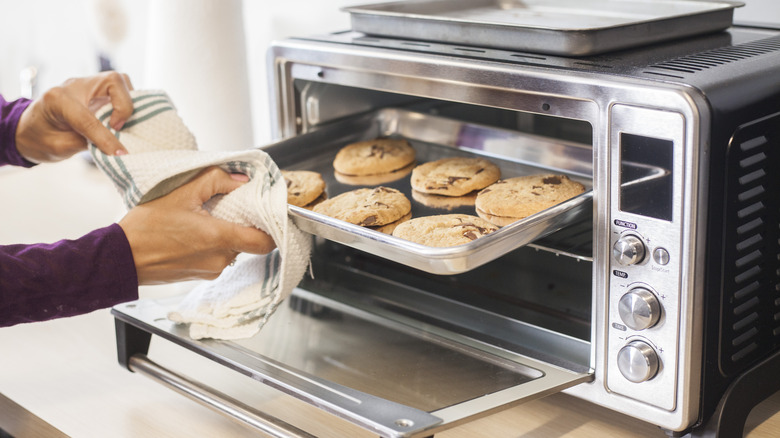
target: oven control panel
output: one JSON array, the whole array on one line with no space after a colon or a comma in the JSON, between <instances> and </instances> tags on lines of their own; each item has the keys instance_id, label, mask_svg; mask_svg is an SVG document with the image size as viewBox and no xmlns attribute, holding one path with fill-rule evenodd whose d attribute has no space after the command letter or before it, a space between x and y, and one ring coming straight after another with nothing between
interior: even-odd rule
<instances>
[{"instance_id":1,"label":"oven control panel","mask_svg":"<svg viewBox=\"0 0 780 438\"><path fill-rule=\"evenodd\" d=\"M677 401L676 392L680 365L679 361L682 247L683 163L684 119L680 114L624 105L615 105L612 110L613 122L610 135L610 202L609 269L606 383L610 391L670 411L675 409Z\"/></svg>"}]
</instances>

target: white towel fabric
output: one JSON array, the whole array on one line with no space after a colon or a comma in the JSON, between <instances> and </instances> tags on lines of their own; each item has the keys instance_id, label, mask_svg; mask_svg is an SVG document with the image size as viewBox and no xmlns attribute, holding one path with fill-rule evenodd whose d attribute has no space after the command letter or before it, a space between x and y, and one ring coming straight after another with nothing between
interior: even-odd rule
<instances>
[{"instance_id":1,"label":"white towel fabric","mask_svg":"<svg viewBox=\"0 0 780 438\"><path fill-rule=\"evenodd\" d=\"M198 151L195 139L184 124L170 100L163 91L131 91L135 111L119 132L107 125L113 109L109 103L95 114L117 137L130 153L120 156L107 156L91 144L89 149L97 165L114 183L129 208L165 195L188 181L204 168L217 165L229 172L239 172L250 176L250 181L227 195L212 198L205 206L214 217L246 226L254 226L267 232L278 246L271 254L249 257L228 268L214 281L203 283L192 290L168 316L172 321L189 324L189 333L192 338L238 339L253 336L300 281L308 268L311 245L311 237L298 229L287 215L287 192L284 180L277 166L264 151L257 149L238 151Z\"/></svg>"}]
</instances>

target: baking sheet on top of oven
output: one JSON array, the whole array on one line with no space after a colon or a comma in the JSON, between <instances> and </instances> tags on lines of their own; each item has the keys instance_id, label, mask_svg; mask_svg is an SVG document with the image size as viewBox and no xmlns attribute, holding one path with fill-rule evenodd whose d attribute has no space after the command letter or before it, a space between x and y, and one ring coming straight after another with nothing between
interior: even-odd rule
<instances>
[{"instance_id":1,"label":"baking sheet on top of oven","mask_svg":"<svg viewBox=\"0 0 780 438\"><path fill-rule=\"evenodd\" d=\"M417 164L453 156L480 156L488 159L500 168L502 178L545 173L564 174L585 186L585 193L501 228L497 231L465 244L449 247L431 247L415 243L372 229L349 223L303 208L290 205L289 212L298 226L306 232L429 272L440 274L453 274L468 271L573 223L591 220L592 199L592 152L589 146L461 122L436 116L396 109L388 109L333 124L270 146L265 149L282 170L307 170L319 172L325 181L327 198L331 198L347 191L380 185L400 190L412 203L412 217L419 217L455 213L477 215L473 200L460 205L438 205L430 203L412 192L409 173L400 173L394 180L380 183L370 182L365 184L345 183L336 178L332 163L338 151L349 143L383 137L407 139L415 151Z\"/></svg>"},{"instance_id":2,"label":"baking sheet on top of oven","mask_svg":"<svg viewBox=\"0 0 780 438\"><path fill-rule=\"evenodd\" d=\"M555 54L580 56L589 55L728 28L733 22L733 9L744 3L725 1L600 0L417 0L350 7L343 9L351 14L353 30L371 35L394 37Z\"/></svg>"}]
</instances>

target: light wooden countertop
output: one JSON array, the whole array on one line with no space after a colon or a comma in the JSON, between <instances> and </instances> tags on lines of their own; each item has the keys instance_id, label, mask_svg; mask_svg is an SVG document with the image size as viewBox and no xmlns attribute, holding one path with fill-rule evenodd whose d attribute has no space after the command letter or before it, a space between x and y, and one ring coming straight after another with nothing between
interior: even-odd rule
<instances>
[{"instance_id":1,"label":"light wooden countertop","mask_svg":"<svg viewBox=\"0 0 780 438\"><path fill-rule=\"evenodd\" d=\"M257 432L224 417L146 378L123 369L117 364L113 319L107 309L82 316L0 329L0 427L17 437L71 436L76 437L239 437L260 436ZM42 242L78 237L95 228L107 225L121 217L123 210L118 196L108 181L80 156L65 162L28 169L0 168L0 244ZM655 426L602 408L565 394L558 394L512 408L437 435L437 438L512 437L661 437L666 436ZM160 339L153 339L149 357L156 362L215 387L229 395L298 426L319 437L370 437L374 435L264 385ZM780 395L775 395L757 407L749 419L747 436L753 438L780 437ZM178 285L140 288L141 298L155 298L184 293L190 285Z\"/></svg>"}]
</instances>

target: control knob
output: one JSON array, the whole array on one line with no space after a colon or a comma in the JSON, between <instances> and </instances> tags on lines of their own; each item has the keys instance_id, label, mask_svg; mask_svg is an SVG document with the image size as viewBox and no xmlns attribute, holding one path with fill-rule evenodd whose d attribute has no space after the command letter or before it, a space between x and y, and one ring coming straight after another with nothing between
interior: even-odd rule
<instances>
[{"instance_id":1,"label":"control knob","mask_svg":"<svg viewBox=\"0 0 780 438\"><path fill-rule=\"evenodd\" d=\"M622 265L626 266L636 264L641 262L644 260L646 251L643 241L635 235L628 234L630 235L621 236L615 243L613 247L613 257Z\"/></svg>"},{"instance_id":2,"label":"control knob","mask_svg":"<svg viewBox=\"0 0 780 438\"><path fill-rule=\"evenodd\" d=\"M659 301L653 293L647 289L640 287L631 290L620 298L618 305L618 313L623 322L629 327L634 330L643 330L654 326L660 318L661 308Z\"/></svg>"},{"instance_id":3,"label":"control knob","mask_svg":"<svg viewBox=\"0 0 780 438\"><path fill-rule=\"evenodd\" d=\"M623 376L628 380L635 383L647 381L653 378L658 371L659 365L659 360L657 354L651 346L644 342L635 340L627 344L618 352L617 361L618 368Z\"/></svg>"}]
</instances>

